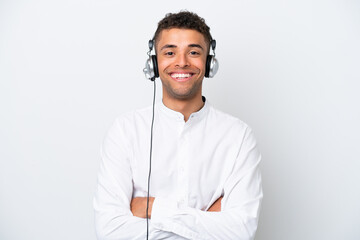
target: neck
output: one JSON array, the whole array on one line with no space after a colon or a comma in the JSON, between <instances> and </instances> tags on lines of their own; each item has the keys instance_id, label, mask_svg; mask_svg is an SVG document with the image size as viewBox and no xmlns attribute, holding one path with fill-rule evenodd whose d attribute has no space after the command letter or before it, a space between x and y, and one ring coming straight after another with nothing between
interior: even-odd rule
<instances>
[{"instance_id":1,"label":"neck","mask_svg":"<svg viewBox=\"0 0 360 240\"><path fill-rule=\"evenodd\" d=\"M201 93L199 95L191 99L177 99L166 97L163 94L163 104L167 107L175 111L182 113L184 116L185 123L187 121L192 113L195 112L199 111L204 105L204 104Z\"/></svg>"}]
</instances>

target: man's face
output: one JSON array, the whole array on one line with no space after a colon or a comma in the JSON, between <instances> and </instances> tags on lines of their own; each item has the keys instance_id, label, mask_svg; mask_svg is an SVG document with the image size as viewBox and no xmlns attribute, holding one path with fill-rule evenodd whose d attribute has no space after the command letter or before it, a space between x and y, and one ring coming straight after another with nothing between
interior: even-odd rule
<instances>
[{"instance_id":1,"label":"man's face","mask_svg":"<svg viewBox=\"0 0 360 240\"><path fill-rule=\"evenodd\" d=\"M202 81L204 77L206 60L208 49L204 36L202 34L195 30L173 28L171 29L166 29L161 31L156 44L159 75L163 85L163 98L169 98L183 100L191 99L197 96L201 95Z\"/></svg>"}]
</instances>

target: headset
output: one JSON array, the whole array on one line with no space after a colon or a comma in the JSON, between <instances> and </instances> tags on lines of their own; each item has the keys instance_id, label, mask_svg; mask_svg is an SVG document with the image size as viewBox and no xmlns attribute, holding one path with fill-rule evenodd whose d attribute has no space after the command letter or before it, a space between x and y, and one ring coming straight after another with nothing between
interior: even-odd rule
<instances>
[{"instance_id":1,"label":"headset","mask_svg":"<svg viewBox=\"0 0 360 240\"><path fill-rule=\"evenodd\" d=\"M156 55L151 55L151 52L153 48L155 43L154 39L150 39L148 43L149 50L147 54L148 54L149 58L147 60L145 64L145 68L143 70L144 73L146 78L152 81L159 77L158 64ZM212 39L210 42L210 46L213 52L213 55L207 55L205 70L205 77L208 78L213 78L217 72L219 67L219 64L215 56L216 40Z\"/></svg>"}]
</instances>

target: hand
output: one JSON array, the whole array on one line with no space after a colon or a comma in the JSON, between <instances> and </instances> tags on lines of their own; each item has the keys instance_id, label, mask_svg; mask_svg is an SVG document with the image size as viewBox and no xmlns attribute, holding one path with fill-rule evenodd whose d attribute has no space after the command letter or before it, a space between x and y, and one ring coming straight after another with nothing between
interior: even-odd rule
<instances>
[{"instance_id":1,"label":"hand","mask_svg":"<svg viewBox=\"0 0 360 240\"><path fill-rule=\"evenodd\" d=\"M130 205L131 211L135 217L146 218L147 199L147 197L137 197L132 199ZM152 206L155 198L153 197L149 197L149 205L148 214L149 218L151 218Z\"/></svg>"},{"instance_id":2,"label":"hand","mask_svg":"<svg viewBox=\"0 0 360 240\"><path fill-rule=\"evenodd\" d=\"M223 197L222 196L216 200L207 211L214 212L220 212L221 210L221 201Z\"/></svg>"}]
</instances>

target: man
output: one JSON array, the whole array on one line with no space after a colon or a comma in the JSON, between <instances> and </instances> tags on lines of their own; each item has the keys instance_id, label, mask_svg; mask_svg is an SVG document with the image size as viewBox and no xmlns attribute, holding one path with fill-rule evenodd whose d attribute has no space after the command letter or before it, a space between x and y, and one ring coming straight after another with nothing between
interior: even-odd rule
<instances>
[{"instance_id":1,"label":"man","mask_svg":"<svg viewBox=\"0 0 360 240\"><path fill-rule=\"evenodd\" d=\"M209 30L203 19L191 12L184 11L174 14L169 14L160 22L154 37L159 73L163 88L163 101L156 104L152 153L152 165L149 207L149 239L253 239L256 232L260 206L262 198L261 179L259 168L260 157L251 129L244 123L236 118L214 109L202 95L202 84L206 68L206 60L210 50L211 36ZM147 182L149 165L149 154L152 107L131 112L119 117L109 131L102 148L102 161L98 178L98 186L94 201L97 234L99 239L146 239Z\"/></svg>"}]
</instances>

